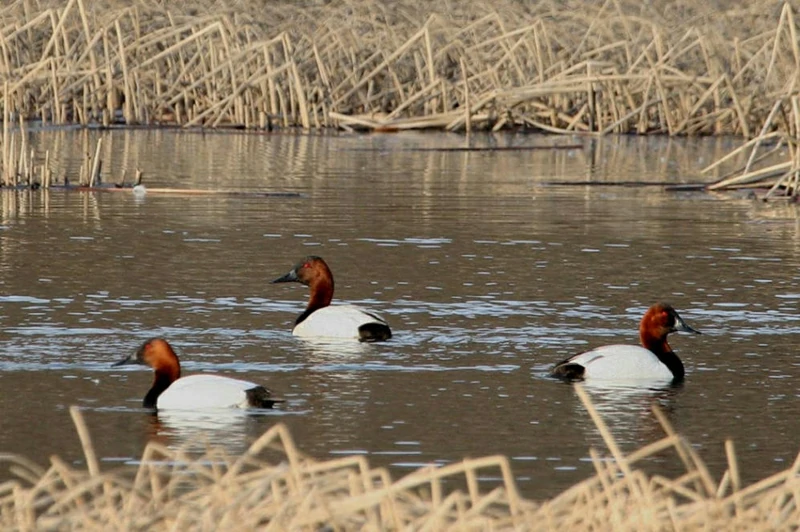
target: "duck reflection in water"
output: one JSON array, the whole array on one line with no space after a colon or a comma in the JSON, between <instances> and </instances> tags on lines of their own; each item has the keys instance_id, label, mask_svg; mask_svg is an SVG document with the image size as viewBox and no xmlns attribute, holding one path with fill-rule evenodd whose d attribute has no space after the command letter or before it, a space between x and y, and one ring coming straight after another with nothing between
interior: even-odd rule
<instances>
[{"instance_id":1,"label":"duck reflection in water","mask_svg":"<svg viewBox=\"0 0 800 532\"><path fill-rule=\"evenodd\" d=\"M304 438L309 444L308 450L327 454L333 450L360 448L376 429L365 414L373 408L373 387L376 380L373 376L377 366L385 363L387 351L374 344L332 339L306 339L301 345L296 346L297 354L305 363L302 369L293 375L293 383L309 392L303 394L306 401L305 406L313 412L314 426L298 428L298 438L307 429Z\"/></svg>"},{"instance_id":2,"label":"duck reflection in water","mask_svg":"<svg viewBox=\"0 0 800 532\"><path fill-rule=\"evenodd\" d=\"M232 410L211 412L180 410L167 410L146 413L146 426L148 441L159 443L169 448L179 448L192 453L205 452L211 448L220 448L229 454L236 455L243 453L254 440L280 420L275 417L285 415L277 411L267 411L256 413L252 411Z\"/></svg>"},{"instance_id":3,"label":"duck reflection in water","mask_svg":"<svg viewBox=\"0 0 800 532\"><path fill-rule=\"evenodd\" d=\"M582 382L583 388L587 393L594 407L608 427L616 442L621 445L638 445L643 441L655 441L665 436L663 429L652 411L653 405L657 405L669 420L676 413L676 402L685 384L660 381L619 382L607 381L586 381ZM602 437L582 404L578 400L575 407L583 412L575 417L587 426L586 434L594 435L591 439L597 439L597 445L605 447Z\"/></svg>"}]
</instances>

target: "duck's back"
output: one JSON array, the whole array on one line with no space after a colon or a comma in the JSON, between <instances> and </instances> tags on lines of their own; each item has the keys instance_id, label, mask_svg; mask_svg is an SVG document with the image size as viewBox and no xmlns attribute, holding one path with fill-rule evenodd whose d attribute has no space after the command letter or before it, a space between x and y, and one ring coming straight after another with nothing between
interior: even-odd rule
<instances>
[{"instance_id":1,"label":"duck's back","mask_svg":"<svg viewBox=\"0 0 800 532\"><path fill-rule=\"evenodd\" d=\"M195 410L217 408L244 408L252 406L249 398L260 389L265 389L255 383L216 375L204 375L200 374L179 378L170 385L157 399L157 409L168 409Z\"/></svg>"},{"instance_id":2,"label":"duck's back","mask_svg":"<svg viewBox=\"0 0 800 532\"><path fill-rule=\"evenodd\" d=\"M387 323L379 316L354 305L334 305L321 308L314 311L294 327L293 335L301 337L336 338L356 339L362 341L381 341L391 338L391 332Z\"/></svg>"},{"instance_id":3,"label":"duck's back","mask_svg":"<svg viewBox=\"0 0 800 532\"><path fill-rule=\"evenodd\" d=\"M653 353L647 349L639 346L619 344L599 347L572 357L559 364L554 371L555 375L575 378L612 380L651 379L672 379L674 376L669 368Z\"/></svg>"}]
</instances>

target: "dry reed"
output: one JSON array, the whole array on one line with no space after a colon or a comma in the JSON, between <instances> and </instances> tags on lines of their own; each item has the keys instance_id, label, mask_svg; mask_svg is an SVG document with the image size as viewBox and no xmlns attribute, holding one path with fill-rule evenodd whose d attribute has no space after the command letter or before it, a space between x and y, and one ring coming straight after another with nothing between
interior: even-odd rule
<instances>
[{"instance_id":1,"label":"dry reed","mask_svg":"<svg viewBox=\"0 0 800 532\"><path fill-rule=\"evenodd\" d=\"M800 174L797 143L800 48L795 10L790 3L772 0L714 2L611 0L593 4L576 0L547 0L536 2L452 0L444 4L413 0L266 2L246 0L226 5L210 0L174 4L150 1L14 0L0 8L0 78L4 84L3 184L15 182L16 147L9 146L7 128L20 117L48 124L130 124L193 127L271 128L280 127L363 129L381 131L430 128L455 131L496 130L513 127L560 133L606 134L623 133L685 135L718 134L770 137L752 147L754 152L780 142L788 151L778 156L783 166L752 166L725 172L733 180L720 180L712 189L759 185L772 187L771 193L795 193Z\"/></svg>"},{"instance_id":2,"label":"dry reed","mask_svg":"<svg viewBox=\"0 0 800 532\"><path fill-rule=\"evenodd\" d=\"M229 456L221 449L210 449L201 457L190 458L187 453L149 442L138 467L109 472L101 471L82 416L75 406L71 410L86 457L87 471L72 468L54 456L47 471L19 456L0 455L17 479L0 484L0 526L5 530L57 529L161 529L314 530L382 530L401 529L428 530L655 530L678 529L734 530L795 530L800 520L800 455L791 468L742 488L733 443L725 442L729 466L719 483L714 481L692 446L674 431L657 406L653 410L667 437L624 456L580 385L575 388L608 446L612 461L593 448L589 451L597 474L543 503L526 500L518 494L508 459L501 456L472 459L438 468L422 468L394 482L385 469L371 467L363 455L320 462L301 454L284 424L278 424L262 435L241 457ZM646 474L635 466L644 459L672 449L685 466L685 473L675 478ZM488 472L503 480L487 494L480 491L478 477ZM451 487L461 482L466 491Z\"/></svg>"},{"instance_id":3,"label":"dry reed","mask_svg":"<svg viewBox=\"0 0 800 532\"><path fill-rule=\"evenodd\" d=\"M765 120L758 135L724 157L703 169L703 173L717 172L741 155L747 155L747 162L742 166L737 166L725 172L706 188L710 190L726 190L747 188L765 190L764 198L782 197L795 200L800 194L800 95L796 94L775 102L772 110ZM782 126L774 126L779 117L783 117Z\"/></svg>"},{"instance_id":4,"label":"dry reed","mask_svg":"<svg viewBox=\"0 0 800 532\"><path fill-rule=\"evenodd\" d=\"M434 128L454 130L519 126L558 132L705 134L733 133L750 137L778 101L796 92L800 52L792 6L771 0L697 6L691 2L611 0L596 4L567 0L529 3L452 1L439 6L423 1L239 2L226 9L211 0L173 6L149 1L16 0L0 10L0 76L7 85L4 103L7 114L58 124L163 124L189 126L256 128L271 125L381 129Z\"/></svg>"}]
</instances>

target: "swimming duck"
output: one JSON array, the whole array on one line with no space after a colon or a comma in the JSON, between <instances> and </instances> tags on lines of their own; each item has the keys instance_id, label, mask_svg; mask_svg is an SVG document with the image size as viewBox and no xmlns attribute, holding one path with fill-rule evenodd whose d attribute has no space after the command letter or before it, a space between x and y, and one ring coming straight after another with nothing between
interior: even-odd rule
<instances>
[{"instance_id":1,"label":"swimming duck","mask_svg":"<svg viewBox=\"0 0 800 532\"><path fill-rule=\"evenodd\" d=\"M274 404L284 400L273 397L270 391L260 385L250 382L217 375L201 374L182 377L178 357L168 342L162 338L153 338L144 342L135 353L113 364L113 366L136 364L150 366L155 372L154 382L143 401L143 408L196 410L218 408L271 408Z\"/></svg>"},{"instance_id":2,"label":"swimming duck","mask_svg":"<svg viewBox=\"0 0 800 532\"><path fill-rule=\"evenodd\" d=\"M569 380L584 379L624 380L637 379L670 379L674 382L682 381L685 374L684 366L667 342L668 333L679 331L701 334L700 332L688 326L670 304L656 303L647 310L640 323L639 332L641 346L629 345L609 345L596 348L573 356L557 364L551 372L553 376Z\"/></svg>"},{"instance_id":3,"label":"swimming duck","mask_svg":"<svg viewBox=\"0 0 800 532\"><path fill-rule=\"evenodd\" d=\"M390 339L392 334L387 322L375 313L369 312L355 305L338 305L330 306L334 291L334 282L332 273L325 261L319 256L307 256L293 267L288 273L272 281L272 283L297 282L310 287L310 298L305 311L297 318L292 332L296 336L303 337L352 338L364 342L376 342Z\"/></svg>"}]
</instances>

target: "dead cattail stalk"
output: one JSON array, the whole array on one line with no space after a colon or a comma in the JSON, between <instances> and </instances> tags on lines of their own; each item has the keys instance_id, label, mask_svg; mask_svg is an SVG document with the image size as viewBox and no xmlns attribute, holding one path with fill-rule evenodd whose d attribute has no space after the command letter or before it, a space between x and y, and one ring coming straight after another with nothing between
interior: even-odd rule
<instances>
[{"instance_id":1,"label":"dead cattail stalk","mask_svg":"<svg viewBox=\"0 0 800 532\"><path fill-rule=\"evenodd\" d=\"M91 169L88 182L90 187L94 186L96 182L99 183L100 177L99 175L102 162L100 155L102 144L102 137L99 137L96 146L93 157L91 161Z\"/></svg>"},{"instance_id":2,"label":"dead cattail stalk","mask_svg":"<svg viewBox=\"0 0 800 532\"><path fill-rule=\"evenodd\" d=\"M9 141L10 115L9 84L7 80L4 84L3 135L2 155L3 169L3 183L7 186L11 184L10 175L11 170L10 165L10 148Z\"/></svg>"}]
</instances>

